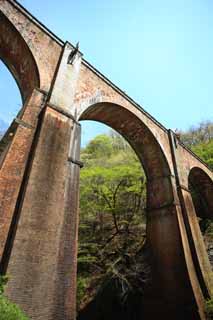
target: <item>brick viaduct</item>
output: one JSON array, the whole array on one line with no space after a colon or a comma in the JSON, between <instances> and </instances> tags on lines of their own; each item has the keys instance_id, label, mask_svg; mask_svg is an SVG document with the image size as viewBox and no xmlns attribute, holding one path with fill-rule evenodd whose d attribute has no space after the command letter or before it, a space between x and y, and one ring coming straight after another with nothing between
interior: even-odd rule
<instances>
[{"instance_id":1,"label":"brick viaduct","mask_svg":"<svg viewBox=\"0 0 213 320\"><path fill-rule=\"evenodd\" d=\"M172 131L166 129L129 97L86 61L79 51L75 52L74 47L68 42L63 42L14 0L0 0L0 57L10 70L17 82L23 98L23 107L11 125L1 143L5 145L0 160L0 242L1 274L8 272L10 279L6 292L9 297L23 308L32 320L75 320L75 307L79 182L80 120L95 120L105 123L123 135L129 142L137 154L143 166L147 179L147 239L152 255L153 286L147 319L205 319L204 310L204 299L213 295L212 272L198 222L195 208L189 188L190 183L198 190L208 205L201 214L206 217L213 218L213 173L200 159L183 145Z\"/></svg>"}]
</instances>

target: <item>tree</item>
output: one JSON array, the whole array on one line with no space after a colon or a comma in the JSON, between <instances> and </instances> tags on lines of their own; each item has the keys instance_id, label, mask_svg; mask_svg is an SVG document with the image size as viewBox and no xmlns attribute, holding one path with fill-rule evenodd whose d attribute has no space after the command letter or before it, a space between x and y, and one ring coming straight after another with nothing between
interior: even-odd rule
<instances>
[{"instance_id":1,"label":"tree","mask_svg":"<svg viewBox=\"0 0 213 320\"><path fill-rule=\"evenodd\" d=\"M197 127L191 127L188 131L184 132L180 132L180 138L183 143L188 147L196 154L207 163L211 170L213 170L213 123L210 121L200 123Z\"/></svg>"},{"instance_id":2,"label":"tree","mask_svg":"<svg viewBox=\"0 0 213 320\"><path fill-rule=\"evenodd\" d=\"M80 230L78 266L78 297L83 299L83 306L90 298L94 297L95 292L92 288L100 286L103 282L107 275L111 277L116 274L125 279L132 277L132 271L130 267L134 265L133 261L140 252L145 240L145 213L146 197L145 176L140 164L134 152L125 140L115 133L108 135L101 135L92 140L87 147L82 150L82 159L86 165L81 172L81 177L80 226ZM82 293L86 286L85 295Z\"/></svg>"},{"instance_id":3,"label":"tree","mask_svg":"<svg viewBox=\"0 0 213 320\"><path fill-rule=\"evenodd\" d=\"M195 146L204 143L208 143L212 141L213 137L213 123L210 121L204 121L206 122L201 122L198 126L194 126L185 132L181 132L180 130L181 141L182 139L183 143L189 147Z\"/></svg>"}]
</instances>

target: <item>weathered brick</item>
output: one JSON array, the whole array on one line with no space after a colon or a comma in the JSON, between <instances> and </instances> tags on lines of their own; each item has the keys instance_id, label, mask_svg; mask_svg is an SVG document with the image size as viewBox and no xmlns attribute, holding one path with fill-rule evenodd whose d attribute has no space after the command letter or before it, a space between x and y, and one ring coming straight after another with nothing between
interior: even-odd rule
<instances>
[{"instance_id":1,"label":"weathered brick","mask_svg":"<svg viewBox=\"0 0 213 320\"><path fill-rule=\"evenodd\" d=\"M79 182L79 163L80 131L79 120L95 120L107 124L122 134L129 142L137 154L144 168L147 178L147 239L153 258L153 284L147 302L147 319L156 319L156 309L160 318L178 320L182 318L193 319L205 319L203 308L203 299L212 293L212 275L203 240L199 228L195 209L189 188L190 177L202 184L202 193L208 204L208 214L212 216L213 174L207 166L191 152L181 144L176 135L165 128L136 103L95 69L77 53L71 65L67 62L73 48L71 44L64 43L37 21L14 0L0 0L0 56L13 73L19 84L25 104L20 115L21 121L14 132L14 136L1 158L0 179L0 247L2 256L1 265L3 272L7 266L11 277L7 290L8 296L25 310L32 319L59 320L75 320L75 310Z\"/></svg>"}]
</instances>

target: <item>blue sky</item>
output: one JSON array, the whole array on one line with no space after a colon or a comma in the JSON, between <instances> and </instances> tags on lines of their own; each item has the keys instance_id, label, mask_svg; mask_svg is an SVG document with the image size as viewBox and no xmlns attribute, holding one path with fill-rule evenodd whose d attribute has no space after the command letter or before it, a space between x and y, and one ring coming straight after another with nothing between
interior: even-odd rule
<instances>
[{"instance_id":1,"label":"blue sky","mask_svg":"<svg viewBox=\"0 0 213 320\"><path fill-rule=\"evenodd\" d=\"M191 126L206 120L213 120L213 0L207 0L121 0L63 0L59 1L49 0L23 0L19 2L24 6L42 22L62 39L75 43L80 40L80 48L86 59L141 105L159 121L168 128L185 130ZM0 117L9 122L18 109L21 103L18 96L10 94L10 87L7 73L0 65L0 88L1 98ZM87 142L92 136L105 129L101 125L95 126L88 123L87 127L83 124L83 143Z\"/></svg>"}]
</instances>

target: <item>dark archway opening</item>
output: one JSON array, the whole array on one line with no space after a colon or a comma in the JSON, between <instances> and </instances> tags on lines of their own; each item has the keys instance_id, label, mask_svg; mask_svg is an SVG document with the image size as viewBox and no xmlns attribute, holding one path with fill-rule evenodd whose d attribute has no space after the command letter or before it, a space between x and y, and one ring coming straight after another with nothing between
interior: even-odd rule
<instances>
[{"instance_id":1,"label":"dark archway opening","mask_svg":"<svg viewBox=\"0 0 213 320\"><path fill-rule=\"evenodd\" d=\"M189 178L189 189L190 189L193 202L196 213L201 231L204 239L204 241L210 262L213 269L213 196L212 198L213 192L213 182L204 171L198 168L194 168L190 171Z\"/></svg>"}]
</instances>

